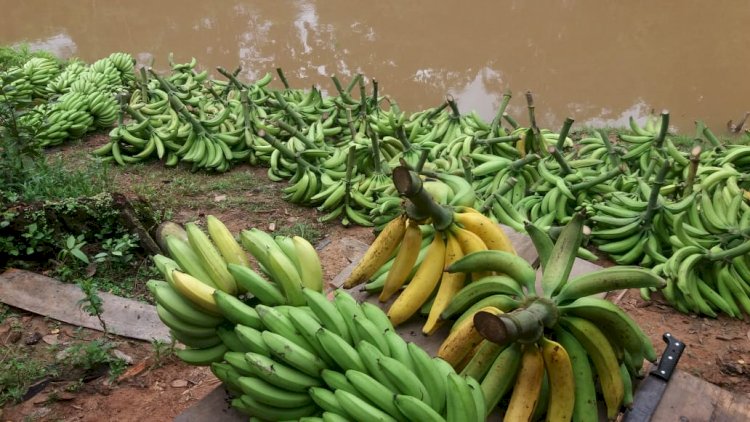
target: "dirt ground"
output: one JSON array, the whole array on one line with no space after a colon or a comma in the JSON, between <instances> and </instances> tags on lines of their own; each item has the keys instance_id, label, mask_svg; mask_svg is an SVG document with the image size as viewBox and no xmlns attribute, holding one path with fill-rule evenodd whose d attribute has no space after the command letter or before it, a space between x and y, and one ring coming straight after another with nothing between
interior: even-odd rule
<instances>
[{"instance_id":1,"label":"dirt ground","mask_svg":"<svg viewBox=\"0 0 750 422\"><path fill-rule=\"evenodd\" d=\"M0 409L0 421L99 421L116 419L122 421L169 421L213 390L219 383L206 368L188 366L171 357L156 360L151 343L119 338L117 349L131 357L133 363L119 381L110 383L106 374L90 380L74 392L66 392L64 388L72 382L63 380L50 383L36 395L21 403ZM305 230L313 230L320 234L319 244L329 238L350 236L368 243L374 239L371 230L366 228L345 228L337 223L324 224L317 222L318 211L293 205L282 200L280 190L285 185L271 182L265 177L265 169L241 166L224 175L192 174L182 169L165 169L158 163L113 170L118 190L128 195L145 197L157 207L171 208L173 220L181 223L200 219L210 214L217 215L233 232L252 227L280 230L301 224ZM644 302L635 290L622 295L614 294L609 298L615 301L641 325L653 341L659 354L665 347L661 335L668 331L688 346L677 367L738 394L750 395L750 324L746 321L725 318L709 319L680 314L660 301L656 293L652 302ZM19 344L42 356L49 347L43 340L33 345L24 345L23 339L36 332L42 335L56 334L59 343L68 344L101 336L97 331L82 330L19 311L17 316L7 318L0 326L0 345ZM336 248L328 248L321 257L328 282L349 263ZM86 156L74 151L87 150L104 141L105 137L94 137L83 144L58 150L68 161L84 160ZM21 325L21 338L13 338L11 324ZM188 186L191 180L202 186L215 183L207 189Z\"/></svg>"}]
</instances>

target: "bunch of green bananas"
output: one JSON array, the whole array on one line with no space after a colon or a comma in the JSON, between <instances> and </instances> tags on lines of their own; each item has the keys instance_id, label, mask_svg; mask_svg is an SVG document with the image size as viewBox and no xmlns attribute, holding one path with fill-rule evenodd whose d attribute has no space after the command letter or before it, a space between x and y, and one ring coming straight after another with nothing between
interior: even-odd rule
<instances>
[{"instance_id":1,"label":"bunch of green bananas","mask_svg":"<svg viewBox=\"0 0 750 422\"><path fill-rule=\"evenodd\" d=\"M460 314L436 355L453 365L462 375L474 377L479 381L486 401L488 416L499 403L505 411L505 421L538 420L546 415L546 420L597 420L597 378L606 406L609 419L616 417L621 407L632 403L632 379L640 374L644 358L653 362L656 356L650 340L632 319L610 301L590 297L595 294L625 288L663 288L666 282L645 268L621 266L605 269L568 279L582 238L583 216L577 213L562 231L554 244L549 241L535 241L543 270L539 289L535 284L535 273L528 264L500 251L480 251L465 256L446 268L447 273L487 273L483 277L467 285L457 293L440 317L448 319ZM491 335L485 339L479 316L502 320L510 334L503 339Z\"/></svg>"},{"instance_id":2,"label":"bunch of green bananas","mask_svg":"<svg viewBox=\"0 0 750 422\"><path fill-rule=\"evenodd\" d=\"M162 233L173 260L160 254L153 258L167 281L150 280L147 285L156 299L158 316L168 326L173 337L188 347L175 352L184 362L195 365L210 365L213 372L235 396L231 404L240 411L268 420L286 420L318 415L330 418L365 420L483 420L485 409L479 384L472 378L459 376L446 361L431 357L421 348L404 340L397 334L387 315L377 306L359 302L342 290L336 291L332 303L322 293L322 273L315 249L301 238L273 237L257 229L244 230L240 236L242 245L250 251L262 271L270 276L268 281L249 267L247 255L222 222L210 215L207 219L208 236L190 222L184 231L177 225ZM244 301L236 295L242 290L253 299Z\"/></svg>"},{"instance_id":3,"label":"bunch of green bananas","mask_svg":"<svg viewBox=\"0 0 750 422\"><path fill-rule=\"evenodd\" d=\"M332 303L321 293L305 289L306 307L292 307L256 305L255 309L260 320L256 326L237 324L234 329L235 339L224 342L224 353L217 352L214 359L200 358L196 363L203 364L212 359L211 369L235 396L231 404L240 411L265 420L287 420L318 416L324 420L438 421L451 420L484 420L484 402L478 383L472 378L459 376L450 365L438 358L432 358L421 348L405 341L395 332L387 317L378 306L365 303L360 304L346 292L336 290Z\"/></svg>"},{"instance_id":4,"label":"bunch of green bananas","mask_svg":"<svg viewBox=\"0 0 750 422\"><path fill-rule=\"evenodd\" d=\"M87 67L76 61L69 63L62 72L54 61L41 58L33 58L26 62L19 73L23 76L10 82L12 89L6 92L16 97L28 95L28 100L39 99L43 101L19 119L19 123L33 130L35 137L42 146L58 145L68 139L76 139L97 128L108 128L116 121L118 108L114 95L119 90L127 87L133 80L133 58L124 53L114 53L110 57L102 59ZM18 72L12 69L0 78L4 81ZM20 85L27 86L30 91Z\"/></svg>"}]
</instances>

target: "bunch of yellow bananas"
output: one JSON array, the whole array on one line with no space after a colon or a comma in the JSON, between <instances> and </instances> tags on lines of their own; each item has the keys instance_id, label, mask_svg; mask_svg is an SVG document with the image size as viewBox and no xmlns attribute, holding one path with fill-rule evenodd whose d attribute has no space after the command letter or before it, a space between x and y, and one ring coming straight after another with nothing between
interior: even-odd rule
<instances>
[{"instance_id":1,"label":"bunch of yellow bananas","mask_svg":"<svg viewBox=\"0 0 750 422\"><path fill-rule=\"evenodd\" d=\"M583 216L577 213L563 230L554 245L542 245L540 236L532 236L539 253L543 270L539 289L535 284L534 272L528 275L526 267L511 267L502 252L492 251L473 252L446 268L449 274L504 271L506 275L485 277L471 283L455 296L441 316L446 319L461 315L438 351L438 356L451 364L463 375L475 378L480 382L489 415L500 403L505 410L505 421L537 420L546 414L546 419L556 421L597 421L597 381L610 419L616 417L621 407L632 403L632 379L640 374L644 359L654 362L656 357L651 341L634 321L615 305L607 300L590 297L595 294L623 288L664 288L665 281L645 268L621 266L603 269L568 280L582 238ZM516 282L526 279L527 284Z\"/></svg>"},{"instance_id":2,"label":"bunch of yellow bananas","mask_svg":"<svg viewBox=\"0 0 750 422\"><path fill-rule=\"evenodd\" d=\"M526 265L533 278L534 271L522 258L518 257L504 230L483 215L468 207L457 207L453 214L453 221L446 230L436 232L428 228L420 227L420 223L404 214L391 221L376 239L345 282L343 287L350 288L378 276L382 282L379 300L386 303L396 292L404 288L388 310L388 316L394 325L399 325L413 316L424 306L429 306L429 314L422 331L427 335L432 334L443 321L441 314L466 283L467 277L462 273L448 274L443 270L464 256L474 252L490 250L497 251L505 256L516 265ZM470 279L494 274L485 272L472 274ZM371 284L368 290L376 290Z\"/></svg>"}]
</instances>

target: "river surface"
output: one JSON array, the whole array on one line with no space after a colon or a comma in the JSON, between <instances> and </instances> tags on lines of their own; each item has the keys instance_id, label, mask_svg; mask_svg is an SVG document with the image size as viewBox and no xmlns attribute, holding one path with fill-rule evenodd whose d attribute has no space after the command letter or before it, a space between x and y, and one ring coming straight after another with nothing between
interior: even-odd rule
<instances>
[{"instance_id":1,"label":"river surface","mask_svg":"<svg viewBox=\"0 0 750 422\"><path fill-rule=\"evenodd\" d=\"M514 93L509 110L523 125L528 123L523 92L533 91L540 126L557 128L568 115L579 124L595 126L623 126L631 114L641 120L652 110L669 109L675 129L692 134L694 120L702 119L718 133L724 133L728 119L739 120L750 107L750 4L742 0L707 1L583 0L536 1L506 0L445 1L405 0L233 1L155 0L0 0L0 44L28 43L66 57L76 56L90 62L118 50L130 53L140 62L165 71L170 51L178 63L197 58L200 68L242 68L241 77L249 81L281 66L293 86L302 88L315 84L332 93L331 74L337 74L345 83L357 72L378 80L381 92L393 96L404 110L415 111L440 104L448 92L458 99L460 110L475 110L487 120L492 118L506 88Z\"/></svg>"}]
</instances>

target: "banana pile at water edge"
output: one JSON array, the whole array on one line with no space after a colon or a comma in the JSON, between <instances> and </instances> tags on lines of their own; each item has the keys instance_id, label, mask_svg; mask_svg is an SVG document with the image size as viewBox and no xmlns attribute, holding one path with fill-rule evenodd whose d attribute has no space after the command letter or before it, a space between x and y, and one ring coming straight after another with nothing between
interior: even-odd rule
<instances>
[{"instance_id":1,"label":"banana pile at water edge","mask_svg":"<svg viewBox=\"0 0 750 422\"><path fill-rule=\"evenodd\" d=\"M58 145L69 139L77 139L94 129L110 127L116 120L118 115L118 105L114 94L128 89L134 78L134 60L130 55L123 53L113 53L109 57L101 59L88 66L76 61L69 63L62 71L57 63L47 58L32 58L21 67L8 69L0 78L3 86L1 98L13 101L43 101L34 106L30 112L24 114L19 120L19 124L35 131L34 136L42 146ZM5 89L6 85L14 89Z\"/></svg>"}]
</instances>

